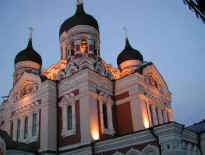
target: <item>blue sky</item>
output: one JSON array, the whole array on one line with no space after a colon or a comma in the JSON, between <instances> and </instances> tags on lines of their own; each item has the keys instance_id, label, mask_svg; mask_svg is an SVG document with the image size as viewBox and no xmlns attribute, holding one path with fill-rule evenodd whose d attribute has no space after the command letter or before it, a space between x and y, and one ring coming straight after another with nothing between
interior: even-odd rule
<instances>
[{"instance_id":1,"label":"blue sky","mask_svg":"<svg viewBox=\"0 0 205 155\"><path fill-rule=\"evenodd\" d=\"M86 12L94 16L98 21L100 27L101 43L101 55L107 62L116 66L116 61L117 55L121 52L124 47L124 33L122 28L126 26L128 30L128 35L132 46L138 49L143 55L145 60L153 62L161 73L166 81L172 94L172 100L174 111L176 121L188 125L199 121L205 118L205 69L203 68L205 65L205 25L184 5L182 0L142 0L138 1L132 0L125 0L121 1L117 0L106 0L102 1L96 0L84 0ZM43 62L43 68L46 68L58 61L60 57L59 34L59 29L63 21L74 14L76 1L72 0L1 0L0 9L0 63L1 69L0 86L0 96L7 95L12 86L12 79L14 68L14 59L17 53L26 47L29 34L28 27L33 26L35 30L33 36L33 42L35 50L42 56Z\"/></svg>"}]
</instances>

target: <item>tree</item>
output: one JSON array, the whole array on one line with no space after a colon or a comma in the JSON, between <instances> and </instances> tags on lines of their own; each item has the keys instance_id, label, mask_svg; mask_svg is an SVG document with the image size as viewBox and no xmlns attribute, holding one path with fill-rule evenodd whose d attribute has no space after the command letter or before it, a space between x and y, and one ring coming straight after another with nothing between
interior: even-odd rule
<instances>
[{"instance_id":1,"label":"tree","mask_svg":"<svg viewBox=\"0 0 205 155\"><path fill-rule=\"evenodd\" d=\"M184 2L184 4L188 5L189 9L193 11L194 12L195 12L197 18L200 18L205 24L205 0L183 0Z\"/></svg>"}]
</instances>

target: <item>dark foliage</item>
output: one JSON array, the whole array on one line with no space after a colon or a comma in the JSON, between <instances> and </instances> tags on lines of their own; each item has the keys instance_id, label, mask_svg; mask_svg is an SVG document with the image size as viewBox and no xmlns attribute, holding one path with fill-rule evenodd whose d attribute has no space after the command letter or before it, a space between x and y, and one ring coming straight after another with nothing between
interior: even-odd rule
<instances>
[{"instance_id":1,"label":"dark foliage","mask_svg":"<svg viewBox=\"0 0 205 155\"><path fill-rule=\"evenodd\" d=\"M194 12L195 12L197 18L200 18L205 24L205 0L183 0L184 2L184 4L188 5L189 9L193 11Z\"/></svg>"}]
</instances>

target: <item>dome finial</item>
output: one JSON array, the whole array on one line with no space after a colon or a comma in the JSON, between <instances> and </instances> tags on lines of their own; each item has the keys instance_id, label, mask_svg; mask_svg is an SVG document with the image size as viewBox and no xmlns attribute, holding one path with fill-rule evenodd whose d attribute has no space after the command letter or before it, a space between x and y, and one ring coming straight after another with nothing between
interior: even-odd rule
<instances>
[{"instance_id":1,"label":"dome finial","mask_svg":"<svg viewBox=\"0 0 205 155\"><path fill-rule=\"evenodd\" d=\"M126 26L123 27L123 28L126 40L128 40L128 31Z\"/></svg>"},{"instance_id":2,"label":"dome finial","mask_svg":"<svg viewBox=\"0 0 205 155\"><path fill-rule=\"evenodd\" d=\"M29 40L32 40L32 37L34 29L31 25L31 27L29 27L30 34L29 35Z\"/></svg>"},{"instance_id":3,"label":"dome finial","mask_svg":"<svg viewBox=\"0 0 205 155\"><path fill-rule=\"evenodd\" d=\"M83 4L83 0L77 0L77 5L82 5Z\"/></svg>"},{"instance_id":4,"label":"dome finial","mask_svg":"<svg viewBox=\"0 0 205 155\"><path fill-rule=\"evenodd\" d=\"M126 42L125 49L132 49L132 47L129 41L128 36L128 31L125 25L123 28L125 35L125 40Z\"/></svg>"},{"instance_id":5,"label":"dome finial","mask_svg":"<svg viewBox=\"0 0 205 155\"><path fill-rule=\"evenodd\" d=\"M30 35L29 33L29 38L28 47L32 47L32 37L34 29L32 26L30 28L29 26Z\"/></svg>"}]
</instances>

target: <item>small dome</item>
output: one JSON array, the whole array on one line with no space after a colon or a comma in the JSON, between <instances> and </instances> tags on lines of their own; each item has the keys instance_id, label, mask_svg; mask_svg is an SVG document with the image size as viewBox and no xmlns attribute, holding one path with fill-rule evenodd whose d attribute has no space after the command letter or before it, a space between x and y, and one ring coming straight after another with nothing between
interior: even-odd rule
<instances>
[{"instance_id":1,"label":"small dome","mask_svg":"<svg viewBox=\"0 0 205 155\"><path fill-rule=\"evenodd\" d=\"M79 3L78 2L77 7L75 14L71 17L69 18L65 21L64 22L61 26L60 28L59 37L64 31L68 31L72 28L78 25L88 25L94 27L98 32L99 30L99 28L98 23L96 19L90 15L85 13L83 6L83 3Z\"/></svg>"},{"instance_id":2,"label":"small dome","mask_svg":"<svg viewBox=\"0 0 205 155\"><path fill-rule=\"evenodd\" d=\"M129 42L128 38L126 38L126 45L123 51L119 54L117 58L117 63L119 67L121 63L128 60L138 60L142 62L143 62L143 57L141 53L137 50L132 47Z\"/></svg>"},{"instance_id":3,"label":"small dome","mask_svg":"<svg viewBox=\"0 0 205 155\"><path fill-rule=\"evenodd\" d=\"M28 43L28 44L27 48L18 53L15 58L15 64L19 63L17 62L26 61L32 61L37 63L41 65L42 65L42 60L40 55L33 49L32 44L32 39L30 39Z\"/></svg>"}]
</instances>

